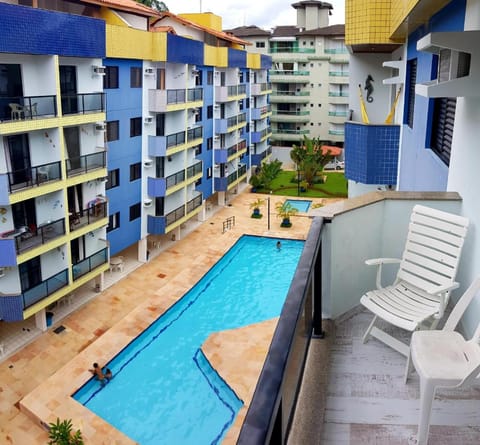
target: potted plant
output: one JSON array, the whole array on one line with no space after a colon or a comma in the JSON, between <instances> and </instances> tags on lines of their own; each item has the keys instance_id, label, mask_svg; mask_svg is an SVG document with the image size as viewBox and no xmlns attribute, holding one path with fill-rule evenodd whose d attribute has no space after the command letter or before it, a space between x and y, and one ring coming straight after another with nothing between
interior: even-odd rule
<instances>
[{"instance_id":1,"label":"potted plant","mask_svg":"<svg viewBox=\"0 0 480 445\"><path fill-rule=\"evenodd\" d=\"M58 417L55 423L49 423L49 440L48 445L83 445L84 443L80 429L74 432L73 431L73 426L71 420L65 420L61 421Z\"/></svg>"},{"instance_id":2,"label":"potted plant","mask_svg":"<svg viewBox=\"0 0 480 445\"><path fill-rule=\"evenodd\" d=\"M300 191L302 192L306 192L308 190L309 184L306 180L300 182Z\"/></svg>"},{"instance_id":3,"label":"potted plant","mask_svg":"<svg viewBox=\"0 0 480 445\"><path fill-rule=\"evenodd\" d=\"M264 204L264 200L260 198L258 198L250 204L250 208L253 209L253 212L251 216L253 218L261 218L262 216L262 214L260 212L260 207Z\"/></svg>"},{"instance_id":4,"label":"potted plant","mask_svg":"<svg viewBox=\"0 0 480 445\"><path fill-rule=\"evenodd\" d=\"M290 217L298 213L298 211L290 202L286 201L282 202L277 202L276 207L277 215L282 218L281 227L291 227L292 225L291 220L290 222Z\"/></svg>"}]
</instances>

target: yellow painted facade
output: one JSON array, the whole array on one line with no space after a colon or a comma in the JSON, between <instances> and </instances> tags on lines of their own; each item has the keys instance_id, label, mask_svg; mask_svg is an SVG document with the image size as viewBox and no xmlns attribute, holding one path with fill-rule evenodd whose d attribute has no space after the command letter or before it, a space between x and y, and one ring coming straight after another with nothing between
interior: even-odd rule
<instances>
[{"instance_id":1,"label":"yellow painted facade","mask_svg":"<svg viewBox=\"0 0 480 445\"><path fill-rule=\"evenodd\" d=\"M224 67L228 67L228 48L223 48L213 47L208 45L204 45L204 57L205 65L210 66Z\"/></svg>"},{"instance_id":2,"label":"yellow painted facade","mask_svg":"<svg viewBox=\"0 0 480 445\"><path fill-rule=\"evenodd\" d=\"M139 60L166 61L167 53L167 37L166 33L160 32L152 32L144 31L112 25L106 25L106 57L117 58L125 58Z\"/></svg>"},{"instance_id":3,"label":"yellow painted facade","mask_svg":"<svg viewBox=\"0 0 480 445\"><path fill-rule=\"evenodd\" d=\"M247 53L247 67L251 69L260 69L261 67L261 55L259 54Z\"/></svg>"},{"instance_id":4,"label":"yellow painted facade","mask_svg":"<svg viewBox=\"0 0 480 445\"><path fill-rule=\"evenodd\" d=\"M204 13L191 13L177 14L181 17L192 22L197 24L214 30L220 32L222 31L222 19L221 17L210 12Z\"/></svg>"}]
</instances>

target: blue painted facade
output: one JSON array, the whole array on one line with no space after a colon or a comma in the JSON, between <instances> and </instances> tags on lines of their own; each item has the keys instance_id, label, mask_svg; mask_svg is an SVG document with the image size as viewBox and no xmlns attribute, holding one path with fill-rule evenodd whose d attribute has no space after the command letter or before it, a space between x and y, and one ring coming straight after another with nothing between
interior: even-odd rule
<instances>
[{"instance_id":1,"label":"blue painted facade","mask_svg":"<svg viewBox=\"0 0 480 445\"><path fill-rule=\"evenodd\" d=\"M400 126L396 125L381 125L363 124L356 122L347 122L345 124L345 157L346 161L345 170L345 176L350 180L356 181L365 184L382 184L395 185L397 181L397 171L399 147Z\"/></svg>"},{"instance_id":2,"label":"blue painted facade","mask_svg":"<svg viewBox=\"0 0 480 445\"><path fill-rule=\"evenodd\" d=\"M402 132L402 143L399 167L399 190L426 191L445 191L447 187L448 174L449 170L447 165L429 148L432 123L433 100L416 94L413 123L412 129L407 125L403 125ZM417 71L416 84L423 83L436 78L437 57L429 53L417 51L416 46L418 40L430 32L462 31L464 27L466 0L455 0L430 19L429 23L419 28L409 35L407 50L407 61L417 59ZM408 84L404 91L408 91Z\"/></svg>"},{"instance_id":3,"label":"blue painted facade","mask_svg":"<svg viewBox=\"0 0 480 445\"><path fill-rule=\"evenodd\" d=\"M0 47L0 52L22 54L52 55L99 58L105 57L105 22L102 20L75 15L0 3L0 28L1 32Z\"/></svg>"},{"instance_id":4,"label":"blue painted facade","mask_svg":"<svg viewBox=\"0 0 480 445\"><path fill-rule=\"evenodd\" d=\"M179 36L167 34L167 58L168 62L177 63L185 63L198 65L202 65L204 61L204 46L203 42L197 41Z\"/></svg>"},{"instance_id":5,"label":"blue painted facade","mask_svg":"<svg viewBox=\"0 0 480 445\"><path fill-rule=\"evenodd\" d=\"M108 171L119 169L119 186L106 191L109 204L109 216L120 211L120 227L108 232L106 237L110 243L110 254L114 255L137 241L141 238L141 217L129 222L130 214L129 210L132 205L142 202L141 183L141 178L130 182L130 165L142 162L142 135L130 137L130 118L142 117L142 88L130 88L130 67L137 67L142 68L142 62L133 60L107 59L103 62L105 66L119 66L119 89L105 89L107 106L107 122L119 120L119 140L107 142L108 150Z\"/></svg>"},{"instance_id":6,"label":"blue painted facade","mask_svg":"<svg viewBox=\"0 0 480 445\"><path fill-rule=\"evenodd\" d=\"M247 63L247 52L238 50L230 48L228 50L228 55L229 67L245 67Z\"/></svg>"}]
</instances>

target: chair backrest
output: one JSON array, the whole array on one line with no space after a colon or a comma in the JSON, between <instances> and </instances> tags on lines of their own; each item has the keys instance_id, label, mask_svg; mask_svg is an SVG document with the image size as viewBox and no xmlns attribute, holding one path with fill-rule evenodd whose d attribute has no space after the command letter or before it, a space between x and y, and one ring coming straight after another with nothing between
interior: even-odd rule
<instances>
[{"instance_id":1,"label":"chair backrest","mask_svg":"<svg viewBox=\"0 0 480 445\"><path fill-rule=\"evenodd\" d=\"M16 112L18 111L22 111L23 109L23 108L20 104L14 103L9 103L9 105L12 111Z\"/></svg>"},{"instance_id":2,"label":"chair backrest","mask_svg":"<svg viewBox=\"0 0 480 445\"><path fill-rule=\"evenodd\" d=\"M430 289L435 286L447 286L452 284L455 280L461 253L469 222L467 218L417 204L412 210L406 244L396 280L403 280L423 290Z\"/></svg>"}]
</instances>

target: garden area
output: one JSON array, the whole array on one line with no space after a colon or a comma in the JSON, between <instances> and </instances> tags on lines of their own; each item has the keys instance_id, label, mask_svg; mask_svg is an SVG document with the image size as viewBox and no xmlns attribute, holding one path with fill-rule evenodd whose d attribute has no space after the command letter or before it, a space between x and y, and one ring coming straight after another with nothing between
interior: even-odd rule
<instances>
[{"instance_id":1,"label":"garden area","mask_svg":"<svg viewBox=\"0 0 480 445\"><path fill-rule=\"evenodd\" d=\"M261 167L257 168L256 174L251 177L252 192L298 197L327 198L346 198L348 194L347 181L342 171L335 171L327 172L322 168L334 158L328 149L322 149L324 144L318 140L305 137L302 146L293 146L290 156L297 166L298 170L283 170L281 161L276 160L262 163Z\"/></svg>"}]
</instances>

